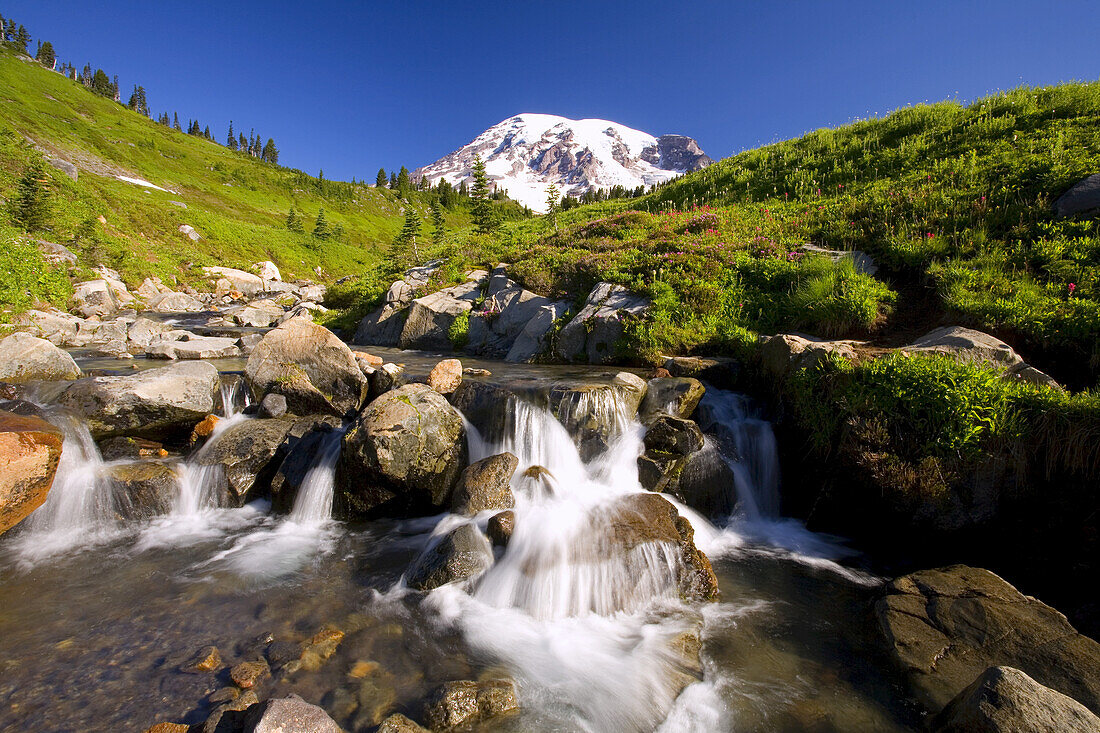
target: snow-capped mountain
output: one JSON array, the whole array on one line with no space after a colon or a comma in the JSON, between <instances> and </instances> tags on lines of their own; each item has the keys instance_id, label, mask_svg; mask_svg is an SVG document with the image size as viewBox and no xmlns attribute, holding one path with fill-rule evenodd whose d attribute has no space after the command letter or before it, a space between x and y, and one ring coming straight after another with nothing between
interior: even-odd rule
<instances>
[{"instance_id":1,"label":"snow-capped mountain","mask_svg":"<svg viewBox=\"0 0 1100 733\"><path fill-rule=\"evenodd\" d=\"M525 113L508 119L490 128L462 148L413 173L414 179L426 176L433 185L442 177L457 187L464 180L471 184L471 171L475 154L480 154L490 178L497 187L506 190L509 197L539 212L545 211L546 189L554 182L563 195L579 196L591 188L609 189L617 184L631 189L663 182L683 173L700 169L713 162L692 138L680 135L653 136L617 123L596 119L571 120L560 116Z\"/></svg>"}]
</instances>

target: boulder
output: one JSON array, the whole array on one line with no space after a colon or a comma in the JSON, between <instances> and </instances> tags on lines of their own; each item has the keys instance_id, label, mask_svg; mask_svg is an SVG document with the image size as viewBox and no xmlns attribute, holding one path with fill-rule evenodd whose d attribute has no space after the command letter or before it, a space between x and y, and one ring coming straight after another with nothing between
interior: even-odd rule
<instances>
[{"instance_id":1,"label":"boulder","mask_svg":"<svg viewBox=\"0 0 1100 733\"><path fill-rule=\"evenodd\" d=\"M493 546L502 547L506 547L513 533L515 525L515 513L511 510L507 510L494 515L488 522L486 532L489 539Z\"/></svg>"},{"instance_id":2,"label":"boulder","mask_svg":"<svg viewBox=\"0 0 1100 733\"><path fill-rule=\"evenodd\" d=\"M921 337L911 344L900 349L904 352L909 353L941 354L950 356L961 362L986 365L1001 368L1011 367L1023 363L1023 359L1006 343L984 332L957 326L938 328Z\"/></svg>"},{"instance_id":3,"label":"boulder","mask_svg":"<svg viewBox=\"0 0 1100 733\"><path fill-rule=\"evenodd\" d=\"M191 312L201 312L206 310L206 306L195 298L184 293L174 292L169 292L154 298L147 302L147 309L151 311L168 313Z\"/></svg>"},{"instance_id":4,"label":"boulder","mask_svg":"<svg viewBox=\"0 0 1100 733\"><path fill-rule=\"evenodd\" d=\"M559 333L556 345L556 354L565 361L578 361L596 364L613 362L617 357L617 347L624 333L625 324L629 319L643 317L649 308L649 301L643 297L630 293L626 288L601 281L590 293L583 307Z\"/></svg>"},{"instance_id":5,"label":"boulder","mask_svg":"<svg viewBox=\"0 0 1100 733\"><path fill-rule=\"evenodd\" d=\"M387 346L392 347L398 345L408 312L406 304L387 303L370 313L361 320L352 339L352 344L363 345Z\"/></svg>"},{"instance_id":6,"label":"boulder","mask_svg":"<svg viewBox=\"0 0 1100 733\"><path fill-rule=\"evenodd\" d=\"M214 281L216 286L215 291L216 295L222 296L234 291L247 296L253 296L266 291L266 285L264 279L255 274L232 268L216 266L214 267L202 267L203 272L207 278Z\"/></svg>"},{"instance_id":7,"label":"boulder","mask_svg":"<svg viewBox=\"0 0 1100 733\"><path fill-rule=\"evenodd\" d=\"M45 502L53 482L63 445L63 435L57 428L39 417L18 415L8 412L0 412L0 534L19 523Z\"/></svg>"},{"instance_id":8,"label":"boulder","mask_svg":"<svg viewBox=\"0 0 1100 733\"><path fill-rule=\"evenodd\" d=\"M253 265L253 268L261 279L265 281L282 281L281 274L278 267L272 261L263 261Z\"/></svg>"},{"instance_id":9,"label":"boulder","mask_svg":"<svg viewBox=\"0 0 1100 733\"><path fill-rule=\"evenodd\" d=\"M130 292L118 272L103 265L100 265L92 270L97 275L106 283L116 303L120 308L131 307L135 301L135 297Z\"/></svg>"},{"instance_id":10,"label":"boulder","mask_svg":"<svg viewBox=\"0 0 1100 733\"><path fill-rule=\"evenodd\" d=\"M38 335L56 345L77 345L79 339L84 346L88 341L79 338L79 333L85 322L82 318L56 309L46 311L31 309L22 314L16 321L29 326L34 334Z\"/></svg>"},{"instance_id":11,"label":"boulder","mask_svg":"<svg viewBox=\"0 0 1100 733\"><path fill-rule=\"evenodd\" d=\"M43 240L36 240L36 244L44 259L49 263L53 265L76 265L78 256L65 246Z\"/></svg>"},{"instance_id":12,"label":"boulder","mask_svg":"<svg viewBox=\"0 0 1100 733\"><path fill-rule=\"evenodd\" d=\"M79 170L77 166L70 161L50 155L46 159L48 164L63 173L75 182L78 180Z\"/></svg>"},{"instance_id":13,"label":"boulder","mask_svg":"<svg viewBox=\"0 0 1100 733\"><path fill-rule=\"evenodd\" d=\"M813 339L792 334L779 334L771 337L761 336L758 354L765 371L774 377L781 377L803 368L812 368L831 354L852 360L857 356L855 348L860 342L850 341L826 341Z\"/></svg>"},{"instance_id":14,"label":"boulder","mask_svg":"<svg viewBox=\"0 0 1100 733\"><path fill-rule=\"evenodd\" d=\"M275 459L284 440L295 423L292 418L246 420L230 426L214 436L204 447L196 459L199 465L222 466L228 490L228 499L231 506L240 506L253 498L254 489L268 484L278 465Z\"/></svg>"},{"instance_id":15,"label":"boulder","mask_svg":"<svg viewBox=\"0 0 1100 733\"><path fill-rule=\"evenodd\" d=\"M613 436L622 429L636 416L646 391L646 382L635 375L625 372L619 372L610 383L559 385L552 388L548 396L550 410L567 429L580 449L582 458L587 461L607 449Z\"/></svg>"},{"instance_id":16,"label":"boulder","mask_svg":"<svg viewBox=\"0 0 1100 733\"><path fill-rule=\"evenodd\" d=\"M306 319L293 319L266 334L250 355L245 370L253 391L257 396L273 392L286 396L289 411L297 414L331 413L338 416L358 410L369 392L369 384L350 349L329 330Z\"/></svg>"},{"instance_id":17,"label":"boulder","mask_svg":"<svg viewBox=\"0 0 1100 733\"><path fill-rule=\"evenodd\" d=\"M506 284L503 288L493 289L495 277L490 282L490 294L481 305L478 311L470 316L468 348L470 352L499 358L506 355L529 321L544 308L553 304L550 299L527 290L504 277Z\"/></svg>"},{"instance_id":18,"label":"boulder","mask_svg":"<svg viewBox=\"0 0 1100 733\"><path fill-rule=\"evenodd\" d=\"M155 320L143 317L138 317L129 327L127 333L128 340L136 346L143 347L147 347L151 345L156 338L172 330L171 326L160 321Z\"/></svg>"},{"instance_id":19,"label":"boulder","mask_svg":"<svg viewBox=\"0 0 1100 733\"><path fill-rule=\"evenodd\" d=\"M1100 731L1100 719L1077 701L1042 685L1018 669L1003 666L989 668L949 703L932 722L931 728L938 733L1046 733L1059 730L1068 733L1086 733Z\"/></svg>"},{"instance_id":20,"label":"boulder","mask_svg":"<svg viewBox=\"0 0 1100 733\"><path fill-rule=\"evenodd\" d=\"M448 682L435 692L426 707L426 719L433 731L448 731L458 728L465 729L477 722L518 710L514 683L509 680L490 680L478 682L465 680Z\"/></svg>"},{"instance_id":21,"label":"boulder","mask_svg":"<svg viewBox=\"0 0 1100 733\"><path fill-rule=\"evenodd\" d=\"M510 486L510 481L518 466L518 457L508 452L488 457L468 466L463 472L454 490L451 505L452 513L472 516L482 511L491 510L502 510L514 507L514 498Z\"/></svg>"},{"instance_id":22,"label":"boulder","mask_svg":"<svg viewBox=\"0 0 1100 733\"><path fill-rule=\"evenodd\" d=\"M69 303L71 311L85 318L110 316L117 312L118 305L106 281L101 279L77 283L74 287L74 291Z\"/></svg>"},{"instance_id":23,"label":"boulder","mask_svg":"<svg viewBox=\"0 0 1100 733\"><path fill-rule=\"evenodd\" d=\"M360 515L390 512L405 514L437 511L449 504L452 489L466 461L467 452L463 417L440 395L424 384L409 384L379 396L369 405L347 431L336 473L337 499L345 515Z\"/></svg>"},{"instance_id":24,"label":"boulder","mask_svg":"<svg viewBox=\"0 0 1100 733\"><path fill-rule=\"evenodd\" d=\"M879 268L871 256L861 250L834 250L810 243L805 243L800 246L801 250L812 255L827 257L835 263L845 260L850 260L857 272L873 276L877 273Z\"/></svg>"},{"instance_id":25,"label":"boulder","mask_svg":"<svg viewBox=\"0 0 1100 733\"><path fill-rule=\"evenodd\" d=\"M191 225L183 224L178 227L178 231L192 241L199 241L202 237Z\"/></svg>"},{"instance_id":26,"label":"boulder","mask_svg":"<svg viewBox=\"0 0 1100 733\"><path fill-rule=\"evenodd\" d=\"M233 318L241 326L261 328L267 328L279 321L287 313L282 307L270 300L265 299L253 302L234 313Z\"/></svg>"},{"instance_id":27,"label":"boulder","mask_svg":"<svg viewBox=\"0 0 1100 733\"><path fill-rule=\"evenodd\" d=\"M457 359L445 359L436 364L430 372L427 383L433 389L443 395L448 395L453 393L462 382L462 368L461 361Z\"/></svg>"},{"instance_id":28,"label":"boulder","mask_svg":"<svg viewBox=\"0 0 1100 733\"><path fill-rule=\"evenodd\" d=\"M126 436L120 436L101 441L99 445L101 456L104 461L115 461L119 460L132 461L148 458L166 458L168 453L161 443L145 439Z\"/></svg>"},{"instance_id":29,"label":"boulder","mask_svg":"<svg viewBox=\"0 0 1100 733\"><path fill-rule=\"evenodd\" d=\"M192 425L213 411L220 383L218 372L214 366L200 361L188 361L124 376L86 378L75 381L58 396L57 402L83 415L94 437L101 438L122 435L138 435L154 438L180 431L190 431Z\"/></svg>"},{"instance_id":30,"label":"boulder","mask_svg":"<svg viewBox=\"0 0 1100 733\"><path fill-rule=\"evenodd\" d=\"M281 453L285 455L270 482L273 508L278 512L289 513L293 508L298 491L317 459L318 454L324 450L326 442L333 439L333 432L341 426L341 420L331 416L312 416L296 420L288 433Z\"/></svg>"},{"instance_id":31,"label":"boulder","mask_svg":"<svg viewBox=\"0 0 1100 733\"><path fill-rule=\"evenodd\" d=\"M1095 713L1100 711L1100 644L1076 632L1063 615L1032 597L1026 596L990 571L958 565L904 575L886 585L874 608L890 657L905 674L913 695L930 713L937 713L990 666L1010 666L1023 671L1039 683L1074 698Z\"/></svg>"},{"instance_id":32,"label":"boulder","mask_svg":"<svg viewBox=\"0 0 1100 733\"><path fill-rule=\"evenodd\" d=\"M278 394L271 393L264 396L259 405L258 412L259 417L264 418L276 418L281 417L287 413L287 402L285 396Z\"/></svg>"},{"instance_id":33,"label":"boulder","mask_svg":"<svg viewBox=\"0 0 1100 733\"><path fill-rule=\"evenodd\" d=\"M144 278L142 284L133 292L136 296L147 302L162 295L172 292L171 288L165 285L159 277Z\"/></svg>"},{"instance_id":34,"label":"boulder","mask_svg":"<svg viewBox=\"0 0 1100 733\"><path fill-rule=\"evenodd\" d=\"M0 340L0 381L19 383L35 380L50 381L70 380L80 378L81 371L71 356L47 340L26 333L16 332Z\"/></svg>"},{"instance_id":35,"label":"boulder","mask_svg":"<svg viewBox=\"0 0 1100 733\"><path fill-rule=\"evenodd\" d=\"M248 708L259 704L258 696L251 690L246 690L236 697L214 708L200 729L196 725L195 730L205 733L238 733L243 730Z\"/></svg>"},{"instance_id":36,"label":"boulder","mask_svg":"<svg viewBox=\"0 0 1100 733\"><path fill-rule=\"evenodd\" d=\"M539 307L526 323L515 339L504 358L507 362L518 363L528 363L546 352L549 346L549 336L555 324L567 315L570 305L568 301L557 301Z\"/></svg>"},{"instance_id":37,"label":"boulder","mask_svg":"<svg viewBox=\"0 0 1100 733\"><path fill-rule=\"evenodd\" d=\"M229 338L196 336L192 335L183 339L172 341L162 341L151 345L144 350L149 357L173 360L189 360L223 358L239 356L240 352L236 339Z\"/></svg>"},{"instance_id":38,"label":"boulder","mask_svg":"<svg viewBox=\"0 0 1100 733\"><path fill-rule=\"evenodd\" d=\"M248 710L245 720L244 729L245 733L340 733L341 730L334 720L320 707L307 703L297 695L292 694L287 697L268 700Z\"/></svg>"},{"instance_id":39,"label":"boulder","mask_svg":"<svg viewBox=\"0 0 1100 733\"><path fill-rule=\"evenodd\" d=\"M699 380L691 377L659 377L648 380L646 394L639 409L639 416L643 421L658 414L665 414L680 418L690 418L705 392L705 388Z\"/></svg>"},{"instance_id":40,"label":"boulder","mask_svg":"<svg viewBox=\"0 0 1100 733\"><path fill-rule=\"evenodd\" d=\"M478 576L493 564L493 555L489 542L473 524L463 524L447 534L418 557L406 574L406 583L410 588L427 591L449 583L462 581Z\"/></svg>"},{"instance_id":41,"label":"boulder","mask_svg":"<svg viewBox=\"0 0 1100 733\"><path fill-rule=\"evenodd\" d=\"M429 733L428 729L424 728L400 713L396 713L386 718L377 729L376 733Z\"/></svg>"},{"instance_id":42,"label":"boulder","mask_svg":"<svg viewBox=\"0 0 1100 733\"><path fill-rule=\"evenodd\" d=\"M398 344L403 349L412 349L448 351L454 347L451 337L452 327L458 317L467 315L473 307L473 301L479 297L480 293L476 283L466 282L413 300L408 310L408 315L403 326Z\"/></svg>"},{"instance_id":43,"label":"boulder","mask_svg":"<svg viewBox=\"0 0 1100 733\"><path fill-rule=\"evenodd\" d=\"M1089 176L1077 182L1064 193L1055 201L1054 210L1056 217L1061 218L1079 215L1088 215L1097 213L1100 209L1100 173Z\"/></svg>"},{"instance_id":44,"label":"boulder","mask_svg":"<svg viewBox=\"0 0 1100 733\"><path fill-rule=\"evenodd\" d=\"M127 520L145 519L170 513L177 499L180 488L178 467L174 464L158 461L133 461L109 466L107 472L114 491L114 504L118 515Z\"/></svg>"},{"instance_id":45,"label":"boulder","mask_svg":"<svg viewBox=\"0 0 1100 733\"><path fill-rule=\"evenodd\" d=\"M371 394L376 396L402 386L408 381L403 367L392 363L386 363L376 369L369 376Z\"/></svg>"},{"instance_id":46,"label":"boulder","mask_svg":"<svg viewBox=\"0 0 1100 733\"><path fill-rule=\"evenodd\" d=\"M644 438L644 444L647 450L656 451L677 456L686 456L702 449L704 444L703 433L693 421L661 414L646 421L646 432Z\"/></svg>"}]
</instances>

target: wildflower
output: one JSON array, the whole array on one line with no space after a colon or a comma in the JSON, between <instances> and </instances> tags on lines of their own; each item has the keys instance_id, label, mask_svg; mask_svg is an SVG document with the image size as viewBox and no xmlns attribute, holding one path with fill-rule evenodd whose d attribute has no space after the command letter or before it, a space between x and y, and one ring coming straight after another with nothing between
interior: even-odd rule
<instances>
[{"instance_id":1,"label":"wildflower","mask_svg":"<svg viewBox=\"0 0 1100 733\"><path fill-rule=\"evenodd\" d=\"M1071 294L1075 291L1076 287L1075 283L1069 283L1068 286L1068 290L1070 294Z\"/></svg>"}]
</instances>

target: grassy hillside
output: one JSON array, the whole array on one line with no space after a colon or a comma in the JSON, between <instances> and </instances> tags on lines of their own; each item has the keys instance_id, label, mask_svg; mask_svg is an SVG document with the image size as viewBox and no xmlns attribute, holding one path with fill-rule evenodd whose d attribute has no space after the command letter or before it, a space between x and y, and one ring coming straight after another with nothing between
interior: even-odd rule
<instances>
[{"instance_id":1,"label":"grassy hillside","mask_svg":"<svg viewBox=\"0 0 1100 733\"><path fill-rule=\"evenodd\" d=\"M277 262L286 278L305 277L330 279L374 267L401 225L403 202L390 190L323 180L231 151L220 145L164 127L8 50L0 50L0 197L8 201L28 164L42 153L75 163L81 169L76 183L54 168L47 168L52 204L46 228L34 236L68 245L80 256L82 265L109 264L133 283L150 274L191 279L195 266L215 264L241 267L265 258ZM319 241L308 234L321 207L330 226L341 225L344 237ZM304 215L305 235L288 231L284 222L291 206ZM204 238L195 243L177 231L182 224L192 225ZM448 226L464 226L469 217L462 210L448 213ZM126 183L116 176L143 179L167 191ZM426 214L426 197L411 192L409 200ZM19 233L6 228L0 232L9 248Z\"/></svg>"}]
</instances>

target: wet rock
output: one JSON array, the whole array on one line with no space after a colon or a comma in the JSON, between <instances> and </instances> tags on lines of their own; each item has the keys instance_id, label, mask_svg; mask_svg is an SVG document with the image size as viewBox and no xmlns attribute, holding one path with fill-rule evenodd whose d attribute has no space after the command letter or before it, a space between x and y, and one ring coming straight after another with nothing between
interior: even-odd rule
<instances>
[{"instance_id":1,"label":"wet rock","mask_svg":"<svg viewBox=\"0 0 1100 733\"><path fill-rule=\"evenodd\" d=\"M345 637L345 632L333 626L325 626L320 630L304 645L298 661L298 664L294 670L301 669L307 671L316 671L333 655Z\"/></svg>"},{"instance_id":2,"label":"wet rock","mask_svg":"<svg viewBox=\"0 0 1100 733\"><path fill-rule=\"evenodd\" d=\"M464 368L462 371L463 375L474 377L487 377L492 375L491 370L480 368Z\"/></svg>"},{"instance_id":3,"label":"wet rock","mask_svg":"<svg viewBox=\"0 0 1100 733\"><path fill-rule=\"evenodd\" d=\"M76 284L68 305L71 311L85 318L90 318L94 316L101 318L112 315L118 310L118 305L107 282L101 278Z\"/></svg>"},{"instance_id":4,"label":"wet rock","mask_svg":"<svg viewBox=\"0 0 1100 733\"><path fill-rule=\"evenodd\" d=\"M18 331L0 340L0 380L11 383L20 383L34 380L51 381L78 379L81 375L81 371L71 356L47 340Z\"/></svg>"},{"instance_id":5,"label":"wet rock","mask_svg":"<svg viewBox=\"0 0 1100 733\"><path fill-rule=\"evenodd\" d=\"M644 442L647 451L657 451L678 456L686 456L703 448L704 442L703 433L693 421L660 414L646 422Z\"/></svg>"},{"instance_id":6,"label":"wet rock","mask_svg":"<svg viewBox=\"0 0 1100 733\"><path fill-rule=\"evenodd\" d=\"M649 307L649 301L641 296L634 295L624 288L610 283L600 282L590 293L583 307L559 333L556 345L556 354L563 360L573 362L579 361L596 364L613 362L617 357L619 343L623 336L626 322L630 319L643 317Z\"/></svg>"},{"instance_id":7,"label":"wet rock","mask_svg":"<svg viewBox=\"0 0 1100 733\"><path fill-rule=\"evenodd\" d=\"M147 301L147 307L150 311L166 313L201 312L206 309L203 303L192 296L184 293L174 292L169 292Z\"/></svg>"},{"instance_id":8,"label":"wet rock","mask_svg":"<svg viewBox=\"0 0 1100 733\"><path fill-rule=\"evenodd\" d=\"M152 358L159 358L173 360L187 360L227 358L241 355L235 338L189 336L180 340L155 343L145 349L145 353Z\"/></svg>"},{"instance_id":9,"label":"wet rock","mask_svg":"<svg viewBox=\"0 0 1100 733\"><path fill-rule=\"evenodd\" d=\"M319 451L323 450L325 441L330 439L334 430L340 427L340 420L331 416L314 416L297 419L287 434L284 444L280 449L280 455L285 454L270 482L272 505L276 512L289 513L293 508L298 491L315 462Z\"/></svg>"},{"instance_id":10,"label":"wet rock","mask_svg":"<svg viewBox=\"0 0 1100 733\"><path fill-rule=\"evenodd\" d=\"M493 564L493 555L488 541L474 525L464 524L449 533L422 554L411 566L406 576L406 583L411 588L428 591L448 583L463 581L481 574Z\"/></svg>"},{"instance_id":11,"label":"wet rock","mask_svg":"<svg viewBox=\"0 0 1100 733\"><path fill-rule=\"evenodd\" d=\"M397 700L397 693L393 676L377 668L375 663L375 668L361 678L358 685L354 690L354 704L357 710L354 719L354 729L360 730L381 724L395 707Z\"/></svg>"},{"instance_id":12,"label":"wet rock","mask_svg":"<svg viewBox=\"0 0 1100 733\"><path fill-rule=\"evenodd\" d=\"M405 716L400 714L393 714L385 719L375 733L429 733L427 729L419 725Z\"/></svg>"},{"instance_id":13,"label":"wet rock","mask_svg":"<svg viewBox=\"0 0 1100 733\"><path fill-rule=\"evenodd\" d=\"M125 520L143 519L170 513L179 493L179 473L175 465L157 461L137 461L111 466L106 470L114 488L114 501L117 513Z\"/></svg>"},{"instance_id":14,"label":"wet rock","mask_svg":"<svg viewBox=\"0 0 1100 733\"><path fill-rule=\"evenodd\" d=\"M491 517L487 525L487 534L493 546L502 547L506 547L514 531L515 519L515 513L510 510L499 513Z\"/></svg>"},{"instance_id":15,"label":"wet rock","mask_svg":"<svg viewBox=\"0 0 1100 733\"><path fill-rule=\"evenodd\" d=\"M635 415L645 394L646 383L635 375L623 372L615 376L611 384L596 383L592 384L560 385L553 387L548 394L549 409L569 432L580 450L582 459L588 461L608 448L613 435L624 428Z\"/></svg>"},{"instance_id":16,"label":"wet rock","mask_svg":"<svg viewBox=\"0 0 1100 733\"><path fill-rule=\"evenodd\" d=\"M1093 174L1079 181L1072 186L1055 201L1054 210L1056 217L1061 218L1080 215L1089 215L1100 212L1100 174Z\"/></svg>"},{"instance_id":17,"label":"wet rock","mask_svg":"<svg viewBox=\"0 0 1100 733\"><path fill-rule=\"evenodd\" d=\"M201 729L202 733L241 733L244 729L248 708L259 703L257 695L251 690L247 690L235 699L218 707L213 710Z\"/></svg>"},{"instance_id":18,"label":"wet rock","mask_svg":"<svg viewBox=\"0 0 1100 733\"><path fill-rule=\"evenodd\" d=\"M398 345L403 349L414 349L448 351L453 348L450 333L456 319L469 313L480 292L476 283L466 282L413 300L408 309L408 314L402 329Z\"/></svg>"},{"instance_id":19,"label":"wet rock","mask_svg":"<svg viewBox=\"0 0 1100 733\"><path fill-rule=\"evenodd\" d=\"M514 499L510 486L510 481L518 466L518 457L508 452L485 458L467 467L463 472L454 490L451 506L452 513L472 516L482 511L508 509L514 507Z\"/></svg>"},{"instance_id":20,"label":"wet rock","mask_svg":"<svg viewBox=\"0 0 1100 733\"><path fill-rule=\"evenodd\" d=\"M905 674L914 696L930 712L937 713L990 666L1011 666L1024 672L1040 684L1070 696L1096 713L1100 710L1100 644L1076 632L1062 614L1030 596L1025 596L992 572L960 565L903 575L887 585L874 608L889 654Z\"/></svg>"},{"instance_id":21,"label":"wet rock","mask_svg":"<svg viewBox=\"0 0 1100 733\"><path fill-rule=\"evenodd\" d=\"M961 362L987 365L1001 368L1014 366L1022 363L1023 359L1006 343L984 332L957 326L937 328L901 349L905 353L941 354L950 356Z\"/></svg>"},{"instance_id":22,"label":"wet rock","mask_svg":"<svg viewBox=\"0 0 1100 733\"><path fill-rule=\"evenodd\" d=\"M287 402L284 395L271 393L264 396L259 406L258 415L262 418L276 418L281 417L287 413Z\"/></svg>"},{"instance_id":23,"label":"wet rock","mask_svg":"<svg viewBox=\"0 0 1100 733\"><path fill-rule=\"evenodd\" d=\"M671 480L665 485L654 489L673 495L685 504L708 517L716 518L727 517L737 509L737 500L734 488L737 480L729 465L715 445L704 445L704 449L677 460L674 470L665 474ZM659 454L647 451L645 458L655 458Z\"/></svg>"},{"instance_id":24,"label":"wet rock","mask_svg":"<svg viewBox=\"0 0 1100 733\"><path fill-rule=\"evenodd\" d=\"M253 661L249 662L242 662L232 667L230 671L230 678L234 684L243 689L250 689L263 679L270 675L270 669L265 661Z\"/></svg>"},{"instance_id":25,"label":"wet rock","mask_svg":"<svg viewBox=\"0 0 1100 733\"><path fill-rule=\"evenodd\" d=\"M292 694L287 697L265 701L249 711L245 718L244 733L341 733L339 726L322 708L305 702L301 697Z\"/></svg>"},{"instance_id":26,"label":"wet rock","mask_svg":"<svg viewBox=\"0 0 1100 733\"><path fill-rule=\"evenodd\" d=\"M203 449L197 459L200 465L222 465L229 491L228 498L232 506L240 506L254 498L253 494L269 482L278 465L274 460L283 442L294 423L294 419L281 418L277 419L251 419L232 425L216 435Z\"/></svg>"},{"instance_id":27,"label":"wet rock","mask_svg":"<svg viewBox=\"0 0 1100 733\"><path fill-rule=\"evenodd\" d=\"M216 671L222 667L222 658L217 647L211 645L204 647L197 652L195 656L181 667L181 671L192 674L202 674Z\"/></svg>"},{"instance_id":28,"label":"wet rock","mask_svg":"<svg viewBox=\"0 0 1100 733\"><path fill-rule=\"evenodd\" d=\"M381 395L369 405L345 434L336 473L337 498L341 514L354 516L386 513L399 515L435 511L449 504L452 489L466 460L465 430L461 415L439 394L424 384L409 384Z\"/></svg>"},{"instance_id":29,"label":"wet rock","mask_svg":"<svg viewBox=\"0 0 1100 733\"><path fill-rule=\"evenodd\" d=\"M646 394L639 409L639 416L644 422L647 418L660 414L665 414L680 418L690 418L705 393L705 388L699 380L689 377L659 377L648 380Z\"/></svg>"},{"instance_id":30,"label":"wet rock","mask_svg":"<svg viewBox=\"0 0 1100 733\"><path fill-rule=\"evenodd\" d=\"M371 395L376 397L384 393L403 386L407 381L404 368L392 363L385 363L371 374L369 378Z\"/></svg>"},{"instance_id":31,"label":"wet rock","mask_svg":"<svg viewBox=\"0 0 1100 733\"><path fill-rule=\"evenodd\" d=\"M268 645L265 651L265 656L272 668L277 670L290 662L299 660L302 652L302 645L296 642L282 641L275 641Z\"/></svg>"},{"instance_id":32,"label":"wet rock","mask_svg":"<svg viewBox=\"0 0 1100 733\"><path fill-rule=\"evenodd\" d=\"M59 430L41 418L0 412L0 534L15 526L45 502L53 482L63 447L63 436Z\"/></svg>"},{"instance_id":33,"label":"wet rock","mask_svg":"<svg viewBox=\"0 0 1100 733\"><path fill-rule=\"evenodd\" d=\"M144 731L144 733L188 733L192 727L186 724L167 722L163 722L154 725Z\"/></svg>"},{"instance_id":34,"label":"wet rock","mask_svg":"<svg viewBox=\"0 0 1100 733\"><path fill-rule=\"evenodd\" d=\"M34 417L46 419L46 412L42 408L35 404L21 399L7 399L0 403L0 411L28 417ZM15 397L14 386L0 383L0 397L8 397L9 393L3 388L11 387L10 397Z\"/></svg>"},{"instance_id":35,"label":"wet rock","mask_svg":"<svg viewBox=\"0 0 1100 733\"><path fill-rule=\"evenodd\" d=\"M1100 719L1077 701L1040 684L1021 671L1010 667L991 667L957 696L933 720L931 728L938 733L1047 733L1053 731L1064 731L1068 733L1083 733L1100 731Z\"/></svg>"},{"instance_id":36,"label":"wet rock","mask_svg":"<svg viewBox=\"0 0 1100 733\"><path fill-rule=\"evenodd\" d=\"M227 686L216 690L206 697L208 703L216 705L235 700L240 697L241 692L240 688Z\"/></svg>"},{"instance_id":37,"label":"wet rock","mask_svg":"<svg viewBox=\"0 0 1100 733\"><path fill-rule=\"evenodd\" d=\"M189 441L189 444L194 447L204 444L208 438L212 436L217 425L221 422L222 418L214 414L210 414L197 423L192 430Z\"/></svg>"},{"instance_id":38,"label":"wet rock","mask_svg":"<svg viewBox=\"0 0 1100 733\"><path fill-rule=\"evenodd\" d=\"M197 361L188 361L124 376L86 378L75 381L57 398L58 403L83 415L93 436L100 438L122 435L138 435L154 439L181 430L186 430L212 412L220 382L217 369L208 363Z\"/></svg>"},{"instance_id":39,"label":"wet rock","mask_svg":"<svg viewBox=\"0 0 1100 733\"><path fill-rule=\"evenodd\" d=\"M369 392L369 383L359 367L351 350L330 331L306 319L294 319L269 332L255 348L246 364L246 374L255 394L277 393L286 396L289 411L300 415L327 413L339 416L359 409Z\"/></svg>"},{"instance_id":40,"label":"wet rock","mask_svg":"<svg viewBox=\"0 0 1100 733\"><path fill-rule=\"evenodd\" d=\"M513 396L507 387L486 382L466 380L461 383L453 394L448 397L450 401L472 424L476 426L487 439L499 438L510 413Z\"/></svg>"},{"instance_id":41,"label":"wet rock","mask_svg":"<svg viewBox=\"0 0 1100 733\"><path fill-rule=\"evenodd\" d=\"M101 456L105 461L130 460L153 458L163 458L168 456L168 452L161 443L141 438L121 436L102 441L99 445Z\"/></svg>"},{"instance_id":42,"label":"wet rock","mask_svg":"<svg viewBox=\"0 0 1100 733\"><path fill-rule=\"evenodd\" d=\"M119 359L132 359L133 357L125 341L119 340L110 340L95 349L95 353L100 356L107 357L113 357Z\"/></svg>"},{"instance_id":43,"label":"wet rock","mask_svg":"<svg viewBox=\"0 0 1100 733\"><path fill-rule=\"evenodd\" d=\"M464 680L445 683L435 694L426 707L426 718L433 731L447 731L518 710L514 686L510 680L493 680L478 682Z\"/></svg>"},{"instance_id":44,"label":"wet rock","mask_svg":"<svg viewBox=\"0 0 1100 733\"><path fill-rule=\"evenodd\" d=\"M428 378L428 385L433 389L443 395L448 395L453 393L462 382L462 368L461 361L457 359L445 359L436 364L431 371Z\"/></svg>"}]
</instances>

